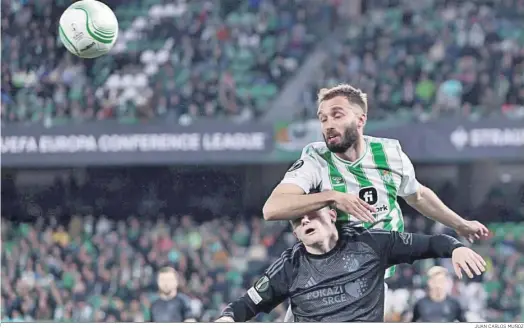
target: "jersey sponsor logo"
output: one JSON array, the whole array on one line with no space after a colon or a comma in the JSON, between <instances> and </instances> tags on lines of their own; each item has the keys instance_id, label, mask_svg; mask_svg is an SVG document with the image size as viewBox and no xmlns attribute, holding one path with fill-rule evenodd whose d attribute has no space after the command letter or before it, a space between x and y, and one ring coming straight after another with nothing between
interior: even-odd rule
<instances>
[{"instance_id":1,"label":"jersey sponsor logo","mask_svg":"<svg viewBox=\"0 0 524 328\"><path fill-rule=\"evenodd\" d=\"M263 276L255 283L254 287L257 292L262 293L268 290L269 286L269 279L267 276Z\"/></svg>"},{"instance_id":2,"label":"jersey sponsor logo","mask_svg":"<svg viewBox=\"0 0 524 328\"><path fill-rule=\"evenodd\" d=\"M359 198L361 199L370 205L373 205L377 203L378 199L378 194L377 190L373 187L366 187L359 190Z\"/></svg>"},{"instance_id":3,"label":"jersey sponsor logo","mask_svg":"<svg viewBox=\"0 0 524 328\"><path fill-rule=\"evenodd\" d=\"M375 207L376 213L380 213L389 211L389 207L385 204L383 204L380 206Z\"/></svg>"},{"instance_id":4,"label":"jersey sponsor logo","mask_svg":"<svg viewBox=\"0 0 524 328\"><path fill-rule=\"evenodd\" d=\"M309 301L315 301L320 300L323 305L328 305L337 304L349 301L348 295L346 293L343 286L338 286L328 287L312 291L306 294L306 299Z\"/></svg>"},{"instance_id":5,"label":"jersey sponsor logo","mask_svg":"<svg viewBox=\"0 0 524 328\"><path fill-rule=\"evenodd\" d=\"M405 233L401 232L403 233L399 233L399 237L400 237L405 245L411 245L412 243L412 234L410 233Z\"/></svg>"},{"instance_id":6,"label":"jersey sponsor logo","mask_svg":"<svg viewBox=\"0 0 524 328\"><path fill-rule=\"evenodd\" d=\"M263 300L259 293L256 291L254 287L251 287L247 292L247 294L249 297L253 302L256 306L258 304Z\"/></svg>"},{"instance_id":7,"label":"jersey sponsor logo","mask_svg":"<svg viewBox=\"0 0 524 328\"><path fill-rule=\"evenodd\" d=\"M308 301L316 301L320 300L323 305L328 305L339 304L350 301L353 299L358 299L362 297L368 288L368 284L366 279L362 278L355 281L350 282L343 285L339 285L318 289L307 293L305 296Z\"/></svg>"},{"instance_id":8,"label":"jersey sponsor logo","mask_svg":"<svg viewBox=\"0 0 524 328\"><path fill-rule=\"evenodd\" d=\"M297 160L288 170L288 172L292 172L298 169L304 165L304 161L301 159Z\"/></svg>"}]
</instances>

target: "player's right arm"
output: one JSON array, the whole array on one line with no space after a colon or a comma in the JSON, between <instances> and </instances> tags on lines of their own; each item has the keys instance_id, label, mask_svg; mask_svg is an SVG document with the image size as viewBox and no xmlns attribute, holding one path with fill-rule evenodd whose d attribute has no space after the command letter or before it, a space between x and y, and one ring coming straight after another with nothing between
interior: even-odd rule
<instances>
[{"instance_id":1,"label":"player's right arm","mask_svg":"<svg viewBox=\"0 0 524 328\"><path fill-rule=\"evenodd\" d=\"M303 156L296 162L292 166L286 173L280 184L275 188L263 207L263 211L264 219L269 221L278 220L290 220L301 217L313 211L332 205L362 221L369 222L373 222L374 218L371 214L375 209L354 195L342 193L335 191L327 191L316 193L310 193L310 191L318 188L322 184L320 164L307 154L303 154Z\"/></svg>"},{"instance_id":2,"label":"player's right arm","mask_svg":"<svg viewBox=\"0 0 524 328\"><path fill-rule=\"evenodd\" d=\"M293 274L292 249L287 249L279 259L269 266L262 277L241 297L227 306L220 317L216 322L245 322L250 320L260 313L268 313L281 303L288 297L289 289Z\"/></svg>"}]
</instances>

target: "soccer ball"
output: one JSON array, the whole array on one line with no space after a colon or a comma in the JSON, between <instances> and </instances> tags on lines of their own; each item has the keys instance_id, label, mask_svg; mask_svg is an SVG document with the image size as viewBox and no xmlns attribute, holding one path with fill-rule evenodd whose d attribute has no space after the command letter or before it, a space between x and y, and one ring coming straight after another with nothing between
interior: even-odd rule
<instances>
[{"instance_id":1,"label":"soccer ball","mask_svg":"<svg viewBox=\"0 0 524 328\"><path fill-rule=\"evenodd\" d=\"M68 51L81 58L95 58L103 55L109 52L116 42L118 35L118 22L116 16L108 6L101 2L94 0L83 0L74 3L65 10L60 19L59 26L59 36L62 42Z\"/></svg>"}]
</instances>

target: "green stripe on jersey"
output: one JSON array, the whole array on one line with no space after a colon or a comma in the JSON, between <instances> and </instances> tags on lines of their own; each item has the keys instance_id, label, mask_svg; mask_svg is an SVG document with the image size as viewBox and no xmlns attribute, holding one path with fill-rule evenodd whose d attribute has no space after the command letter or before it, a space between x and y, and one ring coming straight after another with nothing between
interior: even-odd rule
<instances>
[{"instance_id":1,"label":"green stripe on jersey","mask_svg":"<svg viewBox=\"0 0 524 328\"><path fill-rule=\"evenodd\" d=\"M354 176L357 181L359 185L359 190L364 188L374 186L371 182L367 177L363 169L361 164L359 164L355 166L349 166L349 165L346 167L349 172ZM362 224L364 228L368 229L371 225L371 223L363 222ZM376 216L374 213L374 217L376 218Z\"/></svg>"},{"instance_id":2,"label":"green stripe on jersey","mask_svg":"<svg viewBox=\"0 0 524 328\"><path fill-rule=\"evenodd\" d=\"M398 189L395 185L388 160L382 144L377 142L372 142L371 146L373 158L377 169L386 189L388 196L388 202L390 206L390 210L386 217L391 220L384 225L384 229L402 232L404 227L401 211L397 202L397 193ZM396 210L398 216L391 216Z\"/></svg>"},{"instance_id":3,"label":"green stripe on jersey","mask_svg":"<svg viewBox=\"0 0 524 328\"><path fill-rule=\"evenodd\" d=\"M400 209L396 200L397 196L397 188L395 185L389 164L387 160L387 156L381 143L375 142L371 142L371 148L374 162L388 194L388 201L390 208L390 210L386 217L390 221L386 221L384 225L384 229L402 232L404 229L404 225ZM394 275L396 270L396 265L386 269L385 278L388 278ZM392 211L397 211L398 215L398 219L394 219L391 215Z\"/></svg>"},{"instance_id":4,"label":"green stripe on jersey","mask_svg":"<svg viewBox=\"0 0 524 328\"><path fill-rule=\"evenodd\" d=\"M333 155L330 151L325 153L321 155L328 165L329 169L329 178L332 189L338 192L347 193L347 189L346 182L344 178L336 166L332 157ZM337 209L337 221L349 221L349 216L348 214Z\"/></svg>"}]
</instances>

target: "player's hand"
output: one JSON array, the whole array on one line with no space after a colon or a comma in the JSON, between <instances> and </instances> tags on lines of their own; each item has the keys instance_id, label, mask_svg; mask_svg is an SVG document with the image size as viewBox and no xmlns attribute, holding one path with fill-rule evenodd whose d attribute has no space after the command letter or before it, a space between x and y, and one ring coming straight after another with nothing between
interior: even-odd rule
<instances>
[{"instance_id":1,"label":"player's hand","mask_svg":"<svg viewBox=\"0 0 524 328\"><path fill-rule=\"evenodd\" d=\"M223 316L221 317L214 322L235 322L234 319L228 316Z\"/></svg>"},{"instance_id":2,"label":"player's hand","mask_svg":"<svg viewBox=\"0 0 524 328\"><path fill-rule=\"evenodd\" d=\"M477 221L472 221L464 220L463 224L456 230L459 235L464 237L468 239L468 241L473 242L474 240L485 239L489 237L489 230L481 223Z\"/></svg>"},{"instance_id":3,"label":"player's hand","mask_svg":"<svg viewBox=\"0 0 524 328\"><path fill-rule=\"evenodd\" d=\"M472 278L476 275L481 275L485 270L486 263L481 256L469 248L465 247L459 247L453 251L452 256L452 261L455 272L457 276L461 279L462 277L462 272L465 272L468 277Z\"/></svg>"},{"instance_id":4,"label":"player's hand","mask_svg":"<svg viewBox=\"0 0 524 328\"><path fill-rule=\"evenodd\" d=\"M359 220L363 222L373 223L375 220L372 213L376 212L375 208L367 203L361 199L356 195L338 192L334 191L335 199L335 204L336 208L340 210L353 216Z\"/></svg>"}]
</instances>

